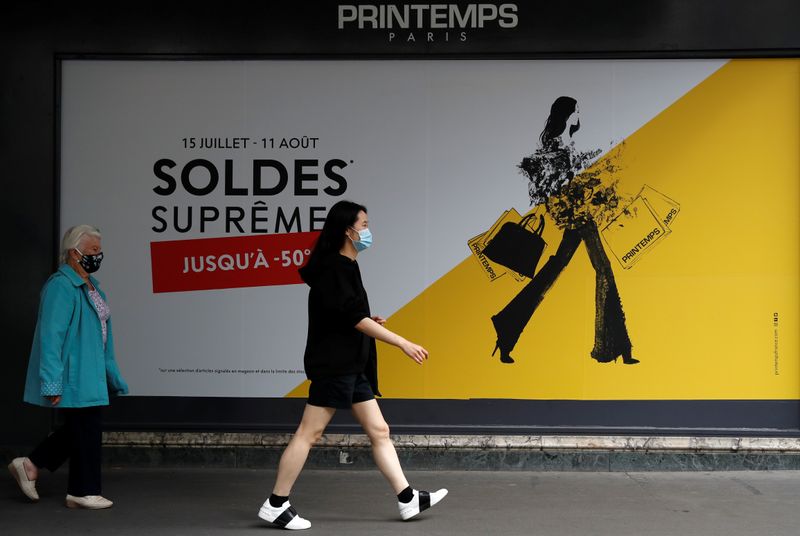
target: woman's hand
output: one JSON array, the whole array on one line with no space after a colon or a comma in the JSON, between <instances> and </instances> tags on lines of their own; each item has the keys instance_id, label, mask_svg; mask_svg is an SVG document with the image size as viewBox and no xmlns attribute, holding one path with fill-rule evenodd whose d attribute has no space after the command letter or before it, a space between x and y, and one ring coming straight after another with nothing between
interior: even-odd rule
<instances>
[{"instance_id":1,"label":"woman's hand","mask_svg":"<svg viewBox=\"0 0 800 536\"><path fill-rule=\"evenodd\" d=\"M403 341L398 345L406 355L412 359L419 364L423 364L424 360L428 359L428 351L424 348L407 340L403 339Z\"/></svg>"},{"instance_id":2,"label":"woman's hand","mask_svg":"<svg viewBox=\"0 0 800 536\"><path fill-rule=\"evenodd\" d=\"M382 326L385 321L382 317L364 317L354 328L369 336L386 343L398 347L409 357L419 364L422 364L428 357L428 351L424 348L407 340L395 333Z\"/></svg>"},{"instance_id":3,"label":"woman's hand","mask_svg":"<svg viewBox=\"0 0 800 536\"><path fill-rule=\"evenodd\" d=\"M52 406L57 406L60 402L63 396L59 395L54 395L56 396L50 396L44 397L50 402Z\"/></svg>"}]
</instances>

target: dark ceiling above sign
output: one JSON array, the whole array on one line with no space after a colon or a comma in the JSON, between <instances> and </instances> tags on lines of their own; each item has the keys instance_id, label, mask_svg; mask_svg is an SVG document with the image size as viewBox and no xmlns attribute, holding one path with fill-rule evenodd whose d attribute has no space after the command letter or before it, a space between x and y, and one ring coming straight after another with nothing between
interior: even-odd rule
<instances>
[{"instance_id":1,"label":"dark ceiling above sign","mask_svg":"<svg viewBox=\"0 0 800 536\"><path fill-rule=\"evenodd\" d=\"M781 0L720 0L580 1L454 2L449 3L324 1L261 2L232 1L221 4L162 2L149 9L146 2L129 7L111 2L97 5L66 3L42 6L36 1L7 8L0 26L6 38L44 31L57 53L247 55L288 54L368 56L373 55L500 55L536 57L667 57L766 55L794 55L800 47L800 2Z\"/></svg>"}]
</instances>

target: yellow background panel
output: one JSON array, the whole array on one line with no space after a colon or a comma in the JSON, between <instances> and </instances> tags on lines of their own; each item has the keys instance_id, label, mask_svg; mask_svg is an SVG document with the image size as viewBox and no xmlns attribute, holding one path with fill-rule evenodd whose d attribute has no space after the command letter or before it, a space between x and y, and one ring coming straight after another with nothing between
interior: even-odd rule
<instances>
[{"instance_id":1,"label":"yellow background panel","mask_svg":"<svg viewBox=\"0 0 800 536\"><path fill-rule=\"evenodd\" d=\"M736 60L730 62L626 139L620 155L619 190L632 198L646 184L680 203L680 213L670 226L673 231L627 271L610 255L638 365L595 362L590 356L594 333L594 274L583 244L545 297L512 352L516 364L500 364L498 355L490 357L496 340L491 319L525 285L507 275L491 283L470 256L392 316L386 327L427 348L432 358L420 368L395 348L379 344L380 384L384 396L401 398L630 399L800 399L799 297L800 252L800 60ZM548 244L539 267L556 249L561 233L548 218L544 237ZM304 383L287 396L304 396L308 389ZM773 314L778 312L778 327L773 326Z\"/></svg>"}]
</instances>

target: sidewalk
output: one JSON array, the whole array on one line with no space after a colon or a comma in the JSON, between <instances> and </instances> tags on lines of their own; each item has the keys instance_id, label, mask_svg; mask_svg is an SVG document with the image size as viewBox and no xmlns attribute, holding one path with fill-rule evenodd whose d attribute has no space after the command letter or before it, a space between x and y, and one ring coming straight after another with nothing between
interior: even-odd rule
<instances>
[{"instance_id":1,"label":"sidewalk","mask_svg":"<svg viewBox=\"0 0 800 536\"><path fill-rule=\"evenodd\" d=\"M440 504L411 522L399 522L395 498L378 471L348 470L306 471L301 475L291 499L299 513L312 521L312 529L302 533L332 535L456 535L651 536L664 535L787 536L800 534L800 472L784 471L644 473L487 472L407 472L412 485L428 489L448 487L451 494ZM270 491L275 474L273 470L223 469L105 469L104 494L117 503L110 511L72 511L63 506L66 484L65 468L54 474L43 473L38 486L42 500L36 505L26 501L5 469L0 482L0 536L97 534L143 536L281 534L256 517L257 510Z\"/></svg>"}]
</instances>

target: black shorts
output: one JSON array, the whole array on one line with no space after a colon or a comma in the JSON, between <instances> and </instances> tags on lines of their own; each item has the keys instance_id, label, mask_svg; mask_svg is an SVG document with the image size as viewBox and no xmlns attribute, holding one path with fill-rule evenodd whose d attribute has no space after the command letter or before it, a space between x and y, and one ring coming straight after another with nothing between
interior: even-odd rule
<instances>
[{"instance_id":1,"label":"black shorts","mask_svg":"<svg viewBox=\"0 0 800 536\"><path fill-rule=\"evenodd\" d=\"M369 382L365 375L362 373L317 379L311 381L307 403L314 406L343 409L349 409L353 404L375 399Z\"/></svg>"}]
</instances>

